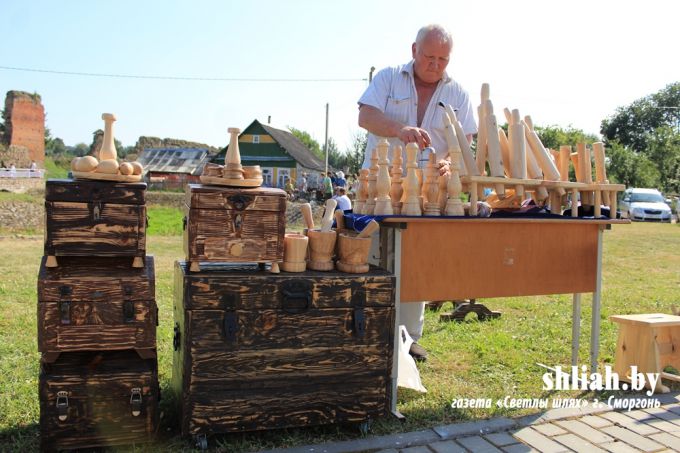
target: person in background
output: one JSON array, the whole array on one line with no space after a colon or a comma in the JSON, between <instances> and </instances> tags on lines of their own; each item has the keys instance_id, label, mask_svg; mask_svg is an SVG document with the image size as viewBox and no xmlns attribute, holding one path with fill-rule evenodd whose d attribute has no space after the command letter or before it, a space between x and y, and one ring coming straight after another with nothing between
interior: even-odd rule
<instances>
[{"instance_id":1,"label":"person in background","mask_svg":"<svg viewBox=\"0 0 680 453\"><path fill-rule=\"evenodd\" d=\"M13 178L16 177L16 167L14 163L11 163L9 169L9 176Z\"/></svg>"},{"instance_id":2,"label":"person in background","mask_svg":"<svg viewBox=\"0 0 680 453\"><path fill-rule=\"evenodd\" d=\"M333 196L333 185L331 177L332 173L328 172L323 178L322 182L323 200L324 202L329 199Z\"/></svg>"},{"instance_id":3,"label":"person in background","mask_svg":"<svg viewBox=\"0 0 680 453\"><path fill-rule=\"evenodd\" d=\"M35 175L35 174L37 170L37 165L35 161L33 159L29 167L29 177L34 177L38 175Z\"/></svg>"},{"instance_id":4,"label":"person in background","mask_svg":"<svg viewBox=\"0 0 680 453\"><path fill-rule=\"evenodd\" d=\"M347 182L345 178L344 172L340 171L339 170L336 174L336 178L335 185L337 187L347 187Z\"/></svg>"},{"instance_id":5,"label":"person in background","mask_svg":"<svg viewBox=\"0 0 680 453\"><path fill-rule=\"evenodd\" d=\"M438 106L440 102L450 105L455 111L469 142L477 131L473 108L468 93L446 73L453 45L451 34L443 26L432 24L420 28L411 47L412 60L407 64L383 69L376 74L358 102L359 107L358 124L368 132L363 168L370 168L370 151L376 147L379 137L386 137L390 143L390 152L394 145L416 143L420 149L430 146L434 148L441 167L446 166L444 158L448 148L442 124L444 109ZM423 332L425 302L402 304L400 308L400 320L414 340L410 353L417 360L425 360L428 352L417 343Z\"/></svg>"},{"instance_id":6,"label":"person in background","mask_svg":"<svg viewBox=\"0 0 680 453\"><path fill-rule=\"evenodd\" d=\"M336 210L339 209L343 211L343 212L348 211L352 209L352 204L350 198L347 196L345 187L337 187L335 192L335 196L333 197L337 202Z\"/></svg>"}]
</instances>

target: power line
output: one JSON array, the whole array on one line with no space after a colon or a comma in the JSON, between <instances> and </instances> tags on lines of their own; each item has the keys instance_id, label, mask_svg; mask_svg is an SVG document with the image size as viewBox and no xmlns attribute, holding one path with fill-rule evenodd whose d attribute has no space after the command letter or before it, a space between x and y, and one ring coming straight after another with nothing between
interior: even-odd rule
<instances>
[{"instance_id":1,"label":"power line","mask_svg":"<svg viewBox=\"0 0 680 453\"><path fill-rule=\"evenodd\" d=\"M147 75L123 74L90 73L86 72L62 71L45 69L4 66L0 66L1 69L16 71L44 73L74 76L78 76L108 78L120 78L137 79L160 80L196 81L239 82L354 82L365 81L368 79L339 78L335 79L331 78L327 79L321 78L300 79L296 78L250 78L202 77L169 76Z\"/></svg>"}]
</instances>

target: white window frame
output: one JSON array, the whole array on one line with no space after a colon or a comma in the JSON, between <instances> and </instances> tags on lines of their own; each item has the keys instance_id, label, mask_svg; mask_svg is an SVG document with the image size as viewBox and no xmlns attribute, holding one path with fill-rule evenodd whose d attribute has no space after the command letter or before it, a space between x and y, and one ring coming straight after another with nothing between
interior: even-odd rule
<instances>
[{"instance_id":1,"label":"white window frame","mask_svg":"<svg viewBox=\"0 0 680 453\"><path fill-rule=\"evenodd\" d=\"M289 178L290 180L291 169L287 168L278 168L277 181L277 187L281 188L285 188L285 178Z\"/></svg>"},{"instance_id":2,"label":"white window frame","mask_svg":"<svg viewBox=\"0 0 680 453\"><path fill-rule=\"evenodd\" d=\"M260 135L254 134L252 137L252 143L255 144L259 144L260 142Z\"/></svg>"},{"instance_id":3,"label":"white window frame","mask_svg":"<svg viewBox=\"0 0 680 453\"><path fill-rule=\"evenodd\" d=\"M272 187L272 183L273 169L272 167L266 167L262 168L263 185L268 187Z\"/></svg>"}]
</instances>

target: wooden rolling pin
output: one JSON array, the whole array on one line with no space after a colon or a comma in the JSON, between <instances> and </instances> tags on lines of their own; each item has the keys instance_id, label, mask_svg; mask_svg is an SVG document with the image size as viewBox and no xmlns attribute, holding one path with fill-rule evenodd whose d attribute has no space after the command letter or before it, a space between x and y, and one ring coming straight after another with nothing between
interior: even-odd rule
<instances>
[{"instance_id":1,"label":"wooden rolling pin","mask_svg":"<svg viewBox=\"0 0 680 453\"><path fill-rule=\"evenodd\" d=\"M599 184L608 184L609 182L606 175L605 157L605 153L604 146L602 142L596 142L592 144L594 156L595 164L596 182ZM604 204L608 206L610 205L609 198L609 192L604 190L603 194L603 198Z\"/></svg>"},{"instance_id":2,"label":"wooden rolling pin","mask_svg":"<svg viewBox=\"0 0 680 453\"><path fill-rule=\"evenodd\" d=\"M494 113L492 102L487 99L484 106L486 126L487 150L487 158L491 175L495 177L504 177L504 168L501 150L500 139L498 133L498 127L496 117ZM505 185L498 182L495 186L495 191L499 198L505 198Z\"/></svg>"},{"instance_id":3,"label":"wooden rolling pin","mask_svg":"<svg viewBox=\"0 0 680 453\"><path fill-rule=\"evenodd\" d=\"M371 220L371 221L367 223L363 230L357 235L357 237L362 238L366 238L370 237L373 233L379 229L379 223L375 220Z\"/></svg>"},{"instance_id":4,"label":"wooden rolling pin","mask_svg":"<svg viewBox=\"0 0 680 453\"><path fill-rule=\"evenodd\" d=\"M475 158L471 150L469 141L465 135L461 124L458 120L455 112L451 105L445 105L442 101L438 104L445 109L451 123L453 124L455 132L461 151L465 170L467 175L476 176L480 175L476 165ZM461 176L463 173L461 170Z\"/></svg>"},{"instance_id":5,"label":"wooden rolling pin","mask_svg":"<svg viewBox=\"0 0 680 453\"><path fill-rule=\"evenodd\" d=\"M309 203L305 203L300 206L300 209L306 225L309 230L311 230L315 228L313 217L311 204Z\"/></svg>"}]
</instances>

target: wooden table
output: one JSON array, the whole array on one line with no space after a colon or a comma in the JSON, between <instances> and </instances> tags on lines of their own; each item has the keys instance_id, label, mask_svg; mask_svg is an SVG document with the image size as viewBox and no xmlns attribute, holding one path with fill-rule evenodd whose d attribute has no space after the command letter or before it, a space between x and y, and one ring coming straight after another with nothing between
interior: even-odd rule
<instances>
[{"instance_id":1,"label":"wooden table","mask_svg":"<svg viewBox=\"0 0 680 453\"><path fill-rule=\"evenodd\" d=\"M471 218L401 217L388 217L381 221L380 244L381 253L371 257L378 260L381 266L394 272L396 277L396 321L398 325L400 303L449 300L573 293L572 328L572 365L578 365L578 357L582 293L593 293L592 304L590 359L591 371L596 372L599 349L602 246L602 232L612 224L626 224L627 220L601 219ZM396 381L398 361L397 349L399 338L395 335L392 410L396 410ZM399 332L397 324L395 334Z\"/></svg>"}]
</instances>

